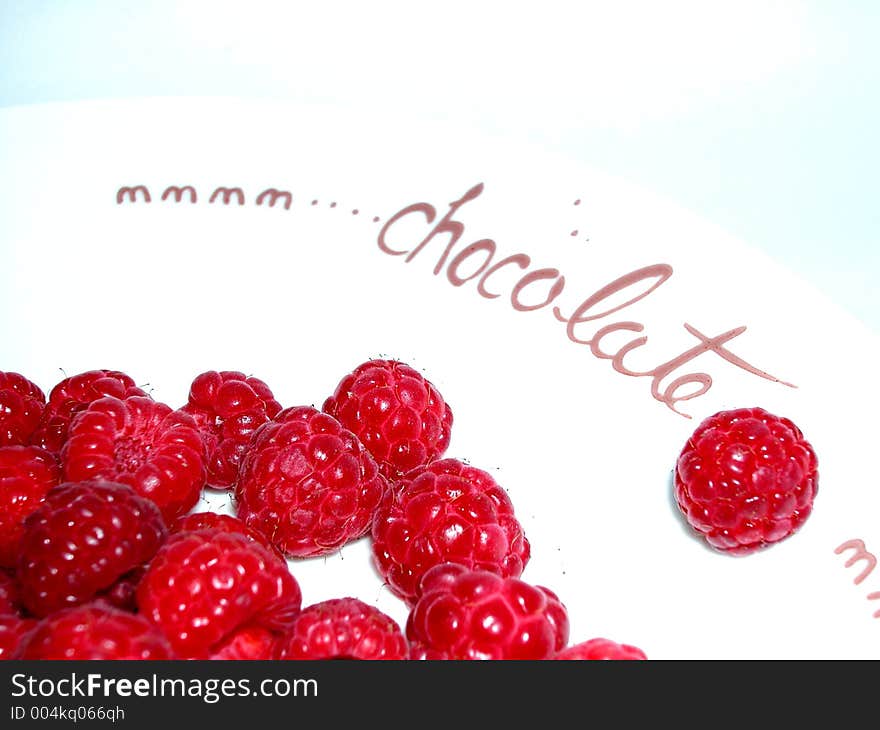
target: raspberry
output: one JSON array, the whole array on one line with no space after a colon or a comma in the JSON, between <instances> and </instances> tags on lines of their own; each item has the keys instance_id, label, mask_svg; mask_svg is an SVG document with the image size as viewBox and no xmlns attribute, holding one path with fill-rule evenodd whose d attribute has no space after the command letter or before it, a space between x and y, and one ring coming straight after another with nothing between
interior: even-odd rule
<instances>
[{"instance_id":1,"label":"raspberry","mask_svg":"<svg viewBox=\"0 0 880 730\"><path fill-rule=\"evenodd\" d=\"M202 439L193 417L147 397L131 396L123 399L107 396L93 401L77 414L71 423L68 438L61 452L61 459L64 479L71 481L100 478L129 484L140 494L151 499L159 506L167 523L192 509L197 503L205 482L205 471Z\"/></svg>"},{"instance_id":2,"label":"raspberry","mask_svg":"<svg viewBox=\"0 0 880 730\"><path fill-rule=\"evenodd\" d=\"M278 644L284 634L259 625L247 625L238 629L212 648L207 657L210 660L272 660L276 658Z\"/></svg>"},{"instance_id":3,"label":"raspberry","mask_svg":"<svg viewBox=\"0 0 880 730\"><path fill-rule=\"evenodd\" d=\"M15 655L15 659L32 660L167 660L175 658L169 642L152 624L144 618L115 608L99 601L61 610L42 619L20 644Z\"/></svg>"},{"instance_id":4,"label":"raspberry","mask_svg":"<svg viewBox=\"0 0 880 730\"><path fill-rule=\"evenodd\" d=\"M167 536L167 530L157 507L149 500L138 495L128 485L98 480L62 483L48 493L40 507L27 517L21 541L17 575L20 584L22 604L34 615L41 617L63 608L84 603L114 584L120 577L151 559Z\"/></svg>"},{"instance_id":5,"label":"raspberry","mask_svg":"<svg viewBox=\"0 0 880 730\"><path fill-rule=\"evenodd\" d=\"M271 421L258 429L243 460L235 492L237 514L248 526L266 535L283 554L292 557L309 557L331 553L349 542L366 535L370 528L375 510L388 490L387 481L380 475L375 461L354 434L342 427L336 419L309 406L298 406L283 410Z\"/></svg>"},{"instance_id":6,"label":"raspberry","mask_svg":"<svg viewBox=\"0 0 880 730\"><path fill-rule=\"evenodd\" d=\"M423 466L443 455L449 446L453 417L452 410L432 383L407 364L394 360L374 359L361 364L339 382L333 395L326 399L323 410L338 419L344 427L355 433L377 461L381 472L391 481L414 468Z\"/></svg>"},{"instance_id":7,"label":"raspberry","mask_svg":"<svg viewBox=\"0 0 880 730\"><path fill-rule=\"evenodd\" d=\"M142 565L126 573L119 578L107 589L97 594L97 598L119 609L131 612L137 612L136 593L137 587L145 572L146 566Z\"/></svg>"},{"instance_id":8,"label":"raspberry","mask_svg":"<svg viewBox=\"0 0 880 730\"><path fill-rule=\"evenodd\" d=\"M56 384L50 392L47 404L43 410L38 427L30 439L30 443L40 446L54 453L59 453L67 437L70 423L75 414L93 401L101 397L108 396L123 398L133 395L146 396L145 392L135 384L131 377L120 371L100 369L88 371L68 377Z\"/></svg>"},{"instance_id":9,"label":"raspberry","mask_svg":"<svg viewBox=\"0 0 880 730\"><path fill-rule=\"evenodd\" d=\"M530 545L514 513L513 506L507 494L488 473L455 459L448 458L439 460L412 472L396 483L377 511L372 529L372 546L374 561L379 572L394 593L411 605L417 598L419 581L426 570L439 563L447 561L459 563L469 568L491 571L503 577L519 577L530 557Z\"/></svg>"},{"instance_id":10,"label":"raspberry","mask_svg":"<svg viewBox=\"0 0 880 730\"><path fill-rule=\"evenodd\" d=\"M0 447L0 567L15 567L18 557L18 546L23 530L24 519L39 507L48 491L60 482L61 470L55 456L47 451L36 446L12 445Z\"/></svg>"},{"instance_id":11,"label":"raspberry","mask_svg":"<svg viewBox=\"0 0 880 730\"><path fill-rule=\"evenodd\" d=\"M813 449L794 422L759 408L743 408L719 412L704 420L686 443L677 461L674 477L674 487L677 504L689 524L716 550L734 555L744 555L772 545L794 534L810 515L818 487L817 459Z\"/></svg>"},{"instance_id":12,"label":"raspberry","mask_svg":"<svg viewBox=\"0 0 880 730\"><path fill-rule=\"evenodd\" d=\"M171 532L173 533L203 529L214 528L243 535L281 556L280 552L268 539L265 535L250 527L242 520L235 516L208 511L191 513L180 517L171 525Z\"/></svg>"},{"instance_id":13,"label":"raspberry","mask_svg":"<svg viewBox=\"0 0 880 730\"><path fill-rule=\"evenodd\" d=\"M596 638L565 648L554 657L557 660L646 660L647 658L644 652L637 647L631 645L618 643L604 638Z\"/></svg>"},{"instance_id":14,"label":"raspberry","mask_svg":"<svg viewBox=\"0 0 880 730\"><path fill-rule=\"evenodd\" d=\"M409 651L408 642L399 626L393 619L377 608L352 597L325 600L304 608L294 621L291 629L282 642L278 658L292 660L346 659L366 660L399 660L408 658Z\"/></svg>"},{"instance_id":15,"label":"raspberry","mask_svg":"<svg viewBox=\"0 0 880 730\"><path fill-rule=\"evenodd\" d=\"M20 610L20 594L18 585L14 573L10 571L0 569L0 615L19 614Z\"/></svg>"},{"instance_id":16,"label":"raspberry","mask_svg":"<svg viewBox=\"0 0 880 730\"><path fill-rule=\"evenodd\" d=\"M216 529L204 529L171 535L151 562L137 589L137 603L140 612L161 629L181 658L206 658L245 625L255 625L274 631L283 631L301 607L302 592L286 563L270 551L244 535Z\"/></svg>"},{"instance_id":17,"label":"raspberry","mask_svg":"<svg viewBox=\"0 0 880 730\"><path fill-rule=\"evenodd\" d=\"M15 614L0 614L0 660L9 660L15 657L18 650L26 636L37 624L37 620L32 618L23 618Z\"/></svg>"},{"instance_id":18,"label":"raspberry","mask_svg":"<svg viewBox=\"0 0 880 730\"><path fill-rule=\"evenodd\" d=\"M217 489L227 489L233 486L237 476L240 461L256 428L273 418L282 408L264 381L237 371L208 371L198 376L192 381L187 404L181 409L194 417L205 444L207 472L207 486Z\"/></svg>"},{"instance_id":19,"label":"raspberry","mask_svg":"<svg viewBox=\"0 0 880 730\"><path fill-rule=\"evenodd\" d=\"M569 623L566 609L555 594L544 587L531 585L518 578L504 578L488 571L470 570L461 565L447 563L437 565L424 574L421 584L421 596L407 618L406 635L412 646L411 658L460 660L505 659L540 660L551 659L567 645L569 631Z\"/></svg>"},{"instance_id":20,"label":"raspberry","mask_svg":"<svg viewBox=\"0 0 880 730\"><path fill-rule=\"evenodd\" d=\"M45 393L34 383L19 373L0 371L0 446L27 444L38 424L46 401Z\"/></svg>"}]
</instances>

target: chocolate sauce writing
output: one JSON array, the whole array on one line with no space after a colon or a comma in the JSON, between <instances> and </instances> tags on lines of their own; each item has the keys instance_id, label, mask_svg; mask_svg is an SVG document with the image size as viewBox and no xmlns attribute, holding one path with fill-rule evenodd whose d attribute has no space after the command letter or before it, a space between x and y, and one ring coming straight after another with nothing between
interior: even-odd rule
<instances>
[{"instance_id":1,"label":"chocolate sauce writing","mask_svg":"<svg viewBox=\"0 0 880 730\"><path fill-rule=\"evenodd\" d=\"M623 362L627 355L648 342L648 335L638 336L615 350L605 348L602 341L613 333L625 332L642 333L646 325L635 321L616 321L594 329L586 336L582 335L583 326L606 318L644 299L671 278L674 269L666 263L656 263L625 273L585 298L567 317L557 305L550 310L557 322L564 323L567 338L576 345L586 346L595 358L609 361L616 372L630 377L649 378L651 396L681 416L692 417L678 408L678 404L704 395L712 387L712 376L705 372L685 372L664 383L671 375L681 372L682 367L701 355L712 353L722 360L755 376L789 387L796 387L756 367L737 355L726 344L747 330L743 325L714 336L705 335L692 325L684 323L684 330L698 341L675 357L647 370L633 370ZM522 274L509 290L509 303L516 311L533 311L548 307L562 294L566 285L565 277L558 268L531 268L532 258L523 252L496 259L499 247L492 238L479 239L454 252L465 232L465 225L454 217L461 207L479 197L484 188L481 182L449 205L449 210L439 219L436 207L424 201L408 205L390 217L381 228L377 238L378 249L391 256L403 256L406 263L412 262L433 240L447 236L446 245L440 252L433 270L434 276L444 271L450 284L457 287L474 280L479 296L489 299L501 297L495 281L503 269L518 269ZM393 241L395 230L402 221L412 217L423 221L429 227L423 238L414 245ZM524 292L542 284L546 290L541 301L528 303L524 299ZM609 299L626 296L622 303L611 305ZM466 275L461 272L466 263L469 267Z\"/></svg>"},{"instance_id":2,"label":"chocolate sauce writing","mask_svg":"<svg viewBox=\"0 0 880 730\"><path fill-rule=\"evenodd\" d=\"M863 563L861 571L853 578L853 583L858 585L868 577L877 566L877 559L875 555L867 550L864 541L860 539L852 539L844 542L834 549L834 553L839 555L851 550L852 553L843 565L848 568L859 562ZM874 591L865 596L870 601L880 600L880 591ZM880 608L873 613L873 618L880 618Z\"/></svg>"}]
</instances>

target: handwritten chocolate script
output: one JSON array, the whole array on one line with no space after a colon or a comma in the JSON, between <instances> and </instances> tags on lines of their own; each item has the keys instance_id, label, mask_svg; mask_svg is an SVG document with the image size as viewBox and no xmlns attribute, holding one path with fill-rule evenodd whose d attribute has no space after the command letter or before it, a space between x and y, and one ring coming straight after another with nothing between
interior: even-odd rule
<instances>
[{"instance_id":1,"label":"handwritten chocolate script","mask_svg":"<svg viewBox=\"0 0 880 730\"><path fill-rule=\"evenodd\" d=\"M615 372L629 377L649 379L651 396L679 415L690 418L678 405L708 393L714 381L710 373L685 368L697 358L711 353L714 364L724 362L754 376L788 387L797 387L774 376L734 353L730 343L746 331L746 326L738 326L710 336L688 322L683 323L684 331L692 338L679 354L648 369L633 369L626 358L649 342L645 323L630 319L610 317L651 295L674 275L672 265L657 262L625 273L586 296L568 312L555 303L566 287L566 276L556 267L533 268L531 256L522 252L500 255L496 241L485 237L460 246L466 231L464 223L457 219L458 212L481 195L485 186L480 182L450 204L442 216L435 206L424 201L407 205L385 220L375 239L379 250L408 264L430 248L438 248L432 274L444 274L451 286L460 287L472 283L478 295L488 300L505 296L513 309L521 313L544 309L552 314L554 323L563 325L568 341L587 348L592 357L608 361ZM291 210L294 198L291 191L270 187L253 196L253 205ZM245 206L249 197L240 186L218 186L208 196L208 204ZM170 185L161 193L161 202L196 204L200 198L193 185ZM147 185L121 186L116 193L116 203L151 203L153 198ZM418 240L408 242L400 231L404 221L409 231L414 223L425 228ZM637 335L621 346L611 346L609 336L628 332ZM315 207L319 201L310 199L309 207ZM350 213L357 216L360 211L355 207ZM338 202L332 201L329 206L336 209Z\"/></svg>"}]
</instances>

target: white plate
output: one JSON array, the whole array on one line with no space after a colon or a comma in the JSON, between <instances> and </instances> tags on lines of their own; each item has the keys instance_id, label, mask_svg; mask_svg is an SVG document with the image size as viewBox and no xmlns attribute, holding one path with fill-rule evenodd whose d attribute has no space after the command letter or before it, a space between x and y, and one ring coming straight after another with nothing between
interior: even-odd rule
<instances>
[{"instance_id":1,"label":"white plate","mask_svg":"<svg viewBox=\"0 0 880 730\"><path fill-rule=\"evenodd\" d=\"M321 404L342 376L367 358L386 356L407 361L437 385L456 414L449 455L486 469L508 490L533 549L523 579L552 588L570 610L572 643L600 636L638 645L652 658L879 658L880 571L841 544L861 540L866 553L880 551L880 484L875 466L880 350L878 339L836 305L747 245L661 198L539 150L472 135L465 129L328 108L251 101L166 99L21 107L0 112L0 369L20 371L48 391L64 375L100 367L124 370L162 402L182 406L193 376L208 369L240 369L267 381L282 405ZM670 478L680 448L701 419L723 408L754 405L788 416L800 426L820 457L820 487L813 514L798 534L764 552L736 559L710 550L685 528L672 502ZM381 585L364 538L330 557L290 562L307 602L345 595L358 596L405 623L405 607ZM610 354L638 335L648 340L625 358L624 367L658 377L625 374L583 344L601 328L620 321L644 330L615 332L600 341ZM745 327L724 344L748 369L710 349L672 369L660 367L701 343L688 327L712 338ZM552 308L569 318L585 300L622 278L630 281L586 312L605 315L567 329ZM538 275L518 296L520 305L539 305L564 276L563 288L548 306L517 310L510 295L524 274ZM482 296L477 272L491 250L494 262L520 255L485 280ZM413 257L409 253L443 220L460 223L458 240L440 229ZM208 494L198 509L230 509L223 494ZM188 186L197 194L176 200L172 186ZM666 403L697 388L708 389L696 398ZM671 382L686 375L693 384L675 391ZM270 188L291 193L271 204Z\"/></svg>"}]
</instances>

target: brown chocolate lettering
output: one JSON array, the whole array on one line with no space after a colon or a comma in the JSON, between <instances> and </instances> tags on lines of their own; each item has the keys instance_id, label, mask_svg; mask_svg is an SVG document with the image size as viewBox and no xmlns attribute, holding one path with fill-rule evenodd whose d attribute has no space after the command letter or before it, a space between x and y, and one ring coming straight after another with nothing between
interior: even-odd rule
<instances>
[{"instance_id":1,"label":"brown chocolate lettering","mask_svg":"<svg viewBox=\"0 0 880 730\"><path fill-rule=\"evenodd\" d=\"M675 408L675 401L689 400L708 391L713 381L707 373L698 373L678 378L661 392L660 385L663 379L686 363L707 352L713 352L740 368L766 379L791 387L795 387L753 366L721 346L746 331L746 326L739 327L712 338L706 336L685 322L685 329L700 340L700 344L693 347L676 357L658 366L654 370L642 373L630 373L628 374L652 376L651 393L654 398L664 403L675 412L685 415ZM675 390L685 383L697 383L701 388L694 394L675 397Z\"/></svg>"},{"instance_id":2,"label":"brown chocolate lettering","mask_svg":"<svg viewBox=\"0 0 880 730\"><path fill-rule=\"evenodd\" d=\"M455 286L460 286L481 274L489 264L496 250L496 243L490 239L482 239L473 243L466 247L454 257L447 268L447 277L451 284ZM467 259L478 251L484 251L488 254L483 262L474 272L467 276L463 277L458 275L459 266Z\"/></svg>"},{"instance_id":3,"label":"brown chocolate lettering","mask_svg":"<svg viewBox=\"0 0 880 730\"><path fill-rule=\"evenodd\" d=\"M880 591L876 591L868 594L867 597L868 600L880 600ZM872 614L874 618L880 618L880 608Z\"/></svg>"},{"instance_id":4,"label":"brown chocolate lettering","mask_svg":"<svg viewBox=\"0 0 880 730\"><path fill-rule=\"evenodd\" d=\"M558 307L553 307L553 312L558 321L567 322L566 331L569 339L578 344L590 345L590 340L579 339L575 334L574 329L578 324L598 319L618 311L646 297L672 276L672 267L666 264L656 264L633 271L618 278L600 289L582 302L575 310L570 317L566 318ZM648 288L632 297L621 304L596 313L587 314L591 309L616 293L621 292L643 281L652 279L657 279Z\"/></svg>"},{"instance_id":5,"label":"brown chocolate lettering","mask_svg":"<svg viewBox=\"0 0 880 730\"><path fill-rule=\"evenodd\" d=\"M860 560L867 563L860 573L855 577L853 582L857 585L867 578L877 565L877 559L875 555L867 551L865 544L861 539L853 539L845 541L834 550L834 554L841 554L849 549L854 551L844 564L845 567L850 567Z\"/></svg>"},{"instance_id":6,"label":"brown chocolate lettering","mask_svg":"<svg viewBox=\"0 0 880 730\"><path fill-rule=\"evenodd\" d=\"M531 260L529 256L525 254L514 254L503 259L489 268L478 283L477 288L478 292L485 298L498 298L500 294L488 291L485 287L485 281L497 271L505 266L513 264L517 265L522 269L526 269L530 264Z\"/></svg>"},{"instance_id":7,"label":"brown chocolate lettering","mask_svg":"<svg viewBox=\"0 0 880 730\"><path fill-rule=\"evenodd\" d=\"M554 300L563 290L565 283L565 278L560 273L558 269L552 268L544 268L529 273L522 277L512 290L510 299L513 307L519 311L531 311L544 307ZM540 280L555 280L544 301L533 305L527 305L522 303L519 298L522 291L528 286Z\"/></svg>"},{"instance_id":8,"label":"brown chocolate lettering","mask_svg":"<svg viewBox=\"0 0 880 730\"><path fill-rule=\"evenodd\" d=\"M149 203L151 202L151 198L150 193L147 187L143 185L137 185L133 186L123 186L118 189L116 196L116 200L117 204L121 204L126 197L132 202L137 202L137 194L140 193L143 197L144 202Z\"/></svg>"},{"instance_id":9,"label":"brown chocolate lettering","mask_svg":"<svg viewBox=\"0 0 880 730\"><path fill-rule=\"evenodd\" d=\"M228 205L233 195L235 195L239 206L244 205L245 200L243 190L239 187L228 188L220 186L214 190L209 199L209 203L214 203L217 198L221 197L224 205Z\"/></svg>"},{"instance_id":10,"label":"brown chocolate lettering","mask_svg":"<svg viewBox=\"0 0 880 730\"><path fill-rule=\"evenodd\" d=\"M275 188L267 188L256 197L255 203L259 206L268 198L270 207L274 207L276 202L280 199L284 199L284 207L289 210L292 203L292 196L290 192L285 190L279 190Z\"/></svg>"},{"instance_id":11,"label":"brown chocolate lettering","mask_svg":"<svg viewBox=\"0 0 880 730\"><path fill-rule=\"evenodd\" d=\"M651 378L651 396L681 416L691 417L677 409L677 404L704 395L714 383L708 372L680 374L664 386L664 382L685 364L706 353L714 353L723 360L753 375L790 387L796 387L752 365L725 345L746 331L744 325L711 338L687 323L683 323L686 331L698 340L697 344L651 370L633 370L624 362L629 354L647 344L644 324L634 321L612 322L596 329L588 339L578 330L584 324L605 318L644 299L672 276L673 270L669 264L659 263L637 269L615 279L587 297L566 317L557 305L551 309L556 320L565 323L568 340L587 346L594 358L608 360L615 372L631 377ZM449 204L449 210L438 220L438 209L426 202L408 205L387 219L376 238L379 249L388 255L405 257L405 262L410 262L435 238L447 235L447 242L440 252L432 271L436 276L445 266L447 278L451 285L458 287L475 280L477 292L484 298L495 299L502 294L489 288L490 279L507 267L518 267L521 276L510 288L510 304L517 311L531 311L547 307L559 297L566 285L566 277L556 268L529 269L532 260L526 253L515 253L495 262L498 247L493 239L485 238L472 242L452 257L453 250L465 233L465 225L455 218L462 207L482 194L484 186L480 182ZM428 229L416 246L396 248L387 239L398 223L412 215L423 216ZM288 211L293 204L290 191L269 187L255 197L255 205L273 207L281 200ZM150 191L145 185L121 186L116 193L117 202L151 201ZM211 204L219 199L227 206L234 197L240 207L246 202L243 188L222 186L215 189L208 200ZM197 202L196 189L190 185L170 185L162 193L163 201L172 196L179 203L187 193L191 203ZM532 305L524 301L524 293L542 282L548 287L542 300ZM615 350L605 344L607 338L622 331L641 335L630 339ZM874 559L870 552L852 559ZM362 212L353 207L350 211L354 217ZM319 199L312 199L311 206L317 206ZM330 201L329 208L337 207L336 201ZM380 222L379 216L372 216L372 222ZM619 294L616 305L610 300ZM577 228L570 235L580 235Z\"/></svg>"},{"instance_id":12,"label":"brown chocolate lettering","mask_svg":"<svg viewBox=\"0 0 880 730\"><path fill-rule=\"evenodd\" d=\"M601 349L601 341L606 335L621 331L642 332L645 326L636 322L620 322L608 325L597 330L589 343L590 350L595 357L602 359L608 359L612 361L612 366L616 371L626 375L640 376L645 374L628 370L623 364L623 357L629 352L646 343L649 338L645 336L634 339L622 347L614 354L607 353Z\"/></svg>"},{"instance_id":13,"label":"brown chocolate lettering","mask_svg":"<svg viewBox=\"0 0 880 730\"><path fill-rule=\"evenodd\" d=\"M192 185L178 186L171 185L167 187L162 194L161 199L164 202L169 196L174 195L174 201L178 203L181 202L184 192L188 193L190 203L197 203L197 194L195 189Z\"/></svg>"},{"instance_id":14,"label":"brown chocolate lettering","mask_svg":"<svg viewBox=\"0 0 880 730\"><path fill-rule=\"evenodd\" d=\"M396 251L388 247L385 241L388 229L399 219L414 212L422 212L430 225L436 214L434 207L424 203L420 203L409 206L393 216L383 227L379 237L379 245L381 250L394 255L407 254L405 261L409 262L436 236L440 234L449 234L449 240L438 261L434 268L433 273L438 274L445 264L451 250L461 237L464 231L464 227L462 223L453 219L453 216L461 206L479 196L483 190L483 184L479 183L466 192L462 197L450 204L450 209L423 240L410 251Z\"/></svg>"},{"instance_id":15,"label":"brown chocolate lettering","mask_svg":"<svg viewBox=\"0 0 880 730\"><path fill-rule=\"evenodd\" d=\"M390 255L403 255L409 253L408 249L402 251L390 248L385 240L389 229L396 223L403 218L414 213L422 213L425 217L428 224L432 223L436 215L436 211L434 207L426 203L417 203L406 207L399 211L388 219L379 232L377 239L378 247L384 252Z\"/></svg>"},{"instance_id":16,"label":"brown chocolate lettering","mask_svg":"<svg viewBox=\"0 0 880 730\"><path fill-rule=\"evenodd\" d=\"M760 377L789 387L796 388L796 385L781 380L770 374L751 365L725 348L720 346L724 342L746 331L746 327L743 326L731 331L736 333L727 339L726 334L713 339L708 338L690 325L685 322L684 326L687 331L699 339L702 340L708 351L710 350L721 356L722 358L740 368Z\"/></svg>"}]
</instances>

